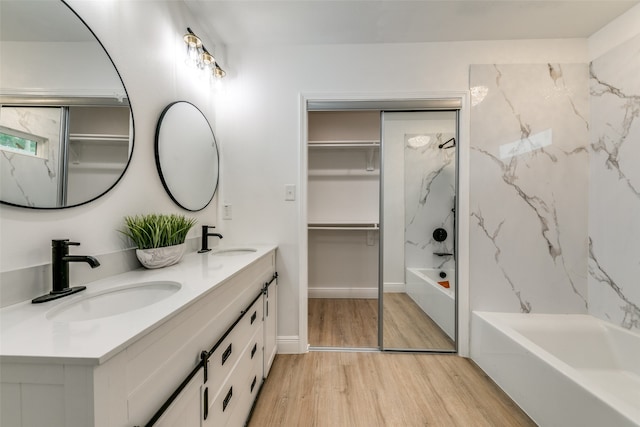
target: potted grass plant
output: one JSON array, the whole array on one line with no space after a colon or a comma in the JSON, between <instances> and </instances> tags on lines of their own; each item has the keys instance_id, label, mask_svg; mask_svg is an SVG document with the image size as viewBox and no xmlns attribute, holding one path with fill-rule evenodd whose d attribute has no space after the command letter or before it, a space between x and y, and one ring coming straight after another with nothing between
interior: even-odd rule
<instances>
[{"instance_id":1,"label":"potted grass plant","mask_svg":"<svg viewBox=\"0 0 640 427\"><path fill-rule=\"evenodd\" d=\"M175 214L149 214L145 215L124 216L125 227L121 232L129 238L137 246L136 255L144 267L151 269L164 267L175 264L181 260L186 248L185 241L188 231L197 223L195 219Z\"/></svg>"}]
</instances>

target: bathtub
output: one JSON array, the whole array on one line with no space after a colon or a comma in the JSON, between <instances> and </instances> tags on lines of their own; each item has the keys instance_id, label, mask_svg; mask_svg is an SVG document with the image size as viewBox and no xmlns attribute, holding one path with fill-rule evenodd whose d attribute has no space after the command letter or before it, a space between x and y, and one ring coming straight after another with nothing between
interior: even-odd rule
<instances>
[{"instance_id":1,"label":"bathtub","mask_svg":"<svg viewBox=\"0 0 640 427\"><path fill-rule=\"evenodd\" d=\"M405 280L406 284L406 292L435 323L453 340L455 340L455 274L453 269L413 268L407 268ZM451 287L445 288L436 282L448 280ZM440 278L439 274L442 270L447 275L446 278Z\"/></svg>"},{"instance_id":2,"label":"bathtub","mask_svg":"<svg viewBox=\"0 0 640 427\"><path fill-rule=\"evenodd\" d=\"M620 427L627 426L640 426L640 334L621 328L588 315L561 315L473 312L471 318L471 358L540 426Z\"/></svg>"}]
</instances>

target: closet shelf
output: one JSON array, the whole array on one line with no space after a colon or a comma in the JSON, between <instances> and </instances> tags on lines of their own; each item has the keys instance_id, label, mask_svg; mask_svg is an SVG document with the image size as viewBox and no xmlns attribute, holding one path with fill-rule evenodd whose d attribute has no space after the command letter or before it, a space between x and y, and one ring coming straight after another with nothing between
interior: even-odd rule
<instances>
[{"instance_id":1,"label":"closet shelf","mask_svg":"<svg viewBox=\"0 0 640 427\"><path fill-rule=\"evenodd\" d=\"M98 162L70 161L69 164L69 169L74 170L92 170L113 171L120 172L124 170L128 163L112 162L114 163L103 162L105 163Z\"/></svg>"},{"instance_id":2,"label":"closet shelf","mask_svg":"<svg viewBox=\"0 0 640 427\"><path fill-rule=\"evenodd\" d=\"M308 174L310 179L316 178L327 177L334 177L332 176L349 178L350 177L378 177L381 172L377 169L372 170L364 169L309 169Z\"/></svg>"},{"instance_id":3,"label":"closet shelf","mask_svg":"<svg viewBox=\"0 0 640 427\"><path fill-rule=\"evenodd\" d=\"M365 148L380 148L380 141L376 140L335 140L333 141L308 141L308 148L328 148L339 149L356 148L360 149Z\"/></svg>"},{"instance_id":4,"label":"closet shelf","mask_svg":"<svg viewBox=\"0 0 640 427\"><path fill-rule=\"evenodd\" d=\"M348 222L344 223L328 222L315 222L311 223L308 223L308 230L355 230L370 231L379 230L379 223L375 222Z\"/></svg>"},{"instance_id":5,"label":"closet shelf","mask_svg":"<svg viewBox=\"0 0 640 427\"><path fill-rule=\"evenodd\" d=\"M129 135L105 134L70 134L69 137L70 142L89 142L93 143L128 144L130 139Z\"/></svg>"}]
</instances>

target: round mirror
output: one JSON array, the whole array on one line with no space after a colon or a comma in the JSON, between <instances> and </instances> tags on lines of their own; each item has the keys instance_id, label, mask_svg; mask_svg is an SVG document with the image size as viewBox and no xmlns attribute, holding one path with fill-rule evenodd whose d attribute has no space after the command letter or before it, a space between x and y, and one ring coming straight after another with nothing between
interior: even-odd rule
<instances>
[{"instance_id":1,"label":"round mirror","mask_svg":"<svg viewBox=\"0 0 640 427\"><path fill-rule=\"evenodd\" d=\"M0 178L0 202L15 206L42 209L58 209L80 205L96 199L111 190L121 178L128 165L133 148L133 119L127 94L119 74L103 46L82 20L64 2L57 0L0 0L0 49L2 56L0 63Z\"/></svg>"},{"instance_id":2,"label":"round mirror","mask_svg":"<svg viewBox=\"0 0 640 427\"><path fill-rule=\"evenodd\" d=\"M218 183L219 161L218 150L214 134L207 120L200 110L191 103L184 101L178 101L167 106L161 115L157 126L155 147L156 163L163 185L174 202L183 208L192 211L196 211L204 209L214 197Z\"/></svg>"}]
</instances>

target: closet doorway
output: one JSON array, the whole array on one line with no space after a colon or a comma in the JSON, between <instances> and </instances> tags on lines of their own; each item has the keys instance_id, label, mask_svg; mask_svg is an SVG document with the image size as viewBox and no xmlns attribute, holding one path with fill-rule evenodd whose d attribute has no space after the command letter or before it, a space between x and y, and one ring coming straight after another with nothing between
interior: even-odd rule
<instances>
[{"instance_id":1,"label":"closet doorway","mask_svg":"<svg viewBox=\"0 0 640 427\"><path fill-rule=\"evenodd\" d=\"M379 261L380 112L374 110L352 111L308 111L308 279L309 286L308 313L308 335L310 347L362 348L378 348L378 283Z\"/></svg>"},{"instance_id":2,"label":"closet doorway","mask_svg":"<svg viewBox=\"0 0 640 427\"><path fill-rule=\"evenodd\" d=\"M307 121L308 325L308 339L311 349L361 349L448 352L456 352L456 198L458 114L459 104L454 100L416 100L412 101L351 101L307 103Z\"/></svg>"}]
</instances>

